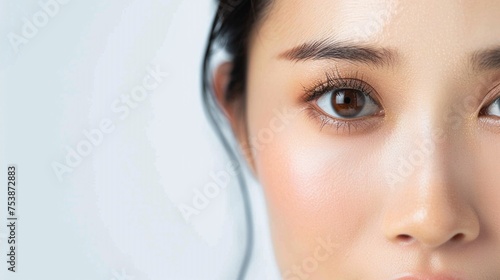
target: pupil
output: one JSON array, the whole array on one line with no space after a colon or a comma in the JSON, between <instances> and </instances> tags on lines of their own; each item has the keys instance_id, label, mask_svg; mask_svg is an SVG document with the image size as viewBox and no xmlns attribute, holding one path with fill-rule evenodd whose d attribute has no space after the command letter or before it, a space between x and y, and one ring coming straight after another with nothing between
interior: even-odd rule
<instances>
[{"instance_id":1,"label":"pupil","mask_svg":"<svg viewBox=\"0 0 500 280\"><path fill-rule=\"evenodd\" d=\"M365 103L365 95L358 90L350 89L341 89L336 91L332 95L332 99L331 101L333 109L335 110L337 114L343 117L349 118L356 117L362 110Z\"/></svg>"}]
</instances>

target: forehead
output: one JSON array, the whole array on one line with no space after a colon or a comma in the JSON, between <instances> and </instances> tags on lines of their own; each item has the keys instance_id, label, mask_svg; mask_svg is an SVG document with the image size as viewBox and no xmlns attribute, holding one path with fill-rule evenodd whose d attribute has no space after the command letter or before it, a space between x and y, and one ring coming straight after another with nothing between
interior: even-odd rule
<instances>
[{"instance_id":1,"label":"forehead","mask_svg":"<svg viewBox=\"0 0 500 280\"><path fill-rule=\"evenodd\" d=\"M433 1L429 0L409 1L388 1L374 0L356 1L348 0L344 1L336 0L274 0L269 12L255 34L254 39L267 47L268 51L275 53L311 40L318 40L329 38L341 41L368 43L390 48L398 49L407 54L431 55L439 55L444 58L443 53L454 55L458 53L471 52L500 45L500 1L469 1L447 0Z\"/></svg>"}]
</instances>

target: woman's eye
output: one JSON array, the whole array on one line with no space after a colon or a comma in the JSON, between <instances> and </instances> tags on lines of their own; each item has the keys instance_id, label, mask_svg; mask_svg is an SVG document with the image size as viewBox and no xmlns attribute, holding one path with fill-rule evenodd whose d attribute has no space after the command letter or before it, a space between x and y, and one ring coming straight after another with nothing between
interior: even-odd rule
<instances>
[{"instance_id":1,"label":"woman's eye","mask_svg":"<svg viewBox=\"0 0 500 280\"><path fill-rule=\"evenodd\" d=\"M494 102L484 109L484 114L491 116L495 116L500 118L500 98L497 98Z\"/></svg>"},{"instance_id":2,"label":"woman's eye","mask_svg":"<svg viewBox=\"0 0 500 280\"><path fill-rule=\"evenodd\" d=\"M359 90L346 88L344 89L338 89L330 91L322 95L316 102L319 108L332 117L340 119L353 119L378 114L381 110L380 106L367 94Z\"/></svg>"}]
</instances>

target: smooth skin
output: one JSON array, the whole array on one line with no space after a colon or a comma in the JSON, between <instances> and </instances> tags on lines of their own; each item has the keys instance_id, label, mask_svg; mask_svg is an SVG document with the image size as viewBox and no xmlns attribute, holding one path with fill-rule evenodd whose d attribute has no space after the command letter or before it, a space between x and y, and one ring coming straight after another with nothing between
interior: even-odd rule
<instances>
[{"instance_id":1,"label":"smooth skin","mask_svg":"<svg viewBox=\"0 0 500 280\"><path fill-rule=\"evenodd\" d=\"M500 1L389 1L275 0L253 31L249 48L247 84L244 100L226 102L223 97L231 63L220 65L213 78L216 94L232 125L235 134L244 152L248 152L248 163L264 190L268 208L275 252L283 279L394 279L405 276L420 279L500 279L500 100L500 55L494 56L500 45ZM328 75L342 78L344 88L351 84L344 81L361 80L364 89L369 88L377 110L358 118L344 119L332 116L331 98L305 100L306 93L322 84ZM368 49L379 55L378 59L360 58L358 52L350 59L342 54L297 59L297 47L317 40L338 51ZM277 112L285 112L286 121L276 124Z\"/></svg>"}]
</instances>

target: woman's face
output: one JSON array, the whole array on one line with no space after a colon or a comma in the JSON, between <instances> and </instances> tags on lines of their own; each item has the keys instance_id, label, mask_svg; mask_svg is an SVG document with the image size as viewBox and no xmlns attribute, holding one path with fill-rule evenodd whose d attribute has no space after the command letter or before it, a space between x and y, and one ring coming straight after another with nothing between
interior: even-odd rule
<instances>
[{"instance_id":1,"label":"woman's face","mask_svg":"<svg viewBox=\"0 0 500 280\"><path fill-rule=\"evenodd\" d=\"M276 256L284 279L391 279L408 276L424 279L500 279L500 1L389 1L275 0L251 37L246 102L245 137L246 149L250 152L255 175L263 187L267 202Z\"/></svg>"}]
</instances>

